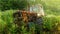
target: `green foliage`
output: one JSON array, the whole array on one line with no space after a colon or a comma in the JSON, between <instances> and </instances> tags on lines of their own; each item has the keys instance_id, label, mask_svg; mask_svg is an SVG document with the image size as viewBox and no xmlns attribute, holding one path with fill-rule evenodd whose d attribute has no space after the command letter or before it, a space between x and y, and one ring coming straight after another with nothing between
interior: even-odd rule
<instances>
[{"instance_id":1,"label":"green foliage","mask_svg":"<svg viewBox=\"0 0 60 34\"><path fill-rule=\"evenodd\" d=\"M8 30L12 26L13 23L13 17L12 18L13 10L10 10L9 12L1 12L0 16L2 17L0 18L0 25L1 27L0 28L2 31L4 31L4 29L7 29ZM2 29L3 29L3 30Z\"/></svg>"},{"instance_id":2,"label":"green foliage","mask_svg":"<svg viewBox=\"0 0 60 34\"><path fill-rule=\"evenodd\" d=\"M25 8L26 6L27 8L28 2L25 0L0 0L0 10L5 10L16 9L20 9L21 10Z\"/></svg>"},{"instance_id":3,"label":"green foliage","mask_svg":"<svg viewBox=\"0 0 60 34\"><path fill-rule=\"evenodd\" d=\"M24 9L27 7L28 3L26 0L0 0L0 10L6 10L8 11L1 12L3 11L0 11L0 32L2 32L7 29L8 33L12 34L16 34L18 30L21 30L17 27L19 26L15 26L17 25L13 23L13 18L12 14L17 10L8 10L10 9L21 9L19 10ZM31 6L32 4L37 4L38 3L42 4L46 15L47 16L43 17L43 23L44 21L43 26L43 27L48 29L51 30L55 28L56 26L56 29L59 23L60 25L60 1L56 0L41 0L43 1L39 0L35 0L37 1L35 3L33 2L32 1ZM21 33L22 32L25 34L31 33L32 32L27 32L25 27L24 29L24 25L23 24L22 29ZM31 30L35 30L33 29L35 28L31 27ZM30 25L32 26L34 25ZM53 16L50 16L51 15ZM55 16L54 17L54 15L55 15ZM58 15L59 15L59 16L58 17Z\"/></svg>"},{"instance_id":4,"label":"green foliage","mask_svg":"<svg viewBox=\"0 0 60 34\"><path fill-rule=\"evenodd\" d=\"M51 16L49 17L44 17L44 21L43 25L44 23L44 28L46 28L50 30L57 28L57 27L60 22L60 18L59 20L60 17L56 16L52 16L54 17Z\"/></svg>"},{"instance_id":5,"label":"green foliage","mask_svg":"<svg viewBox=\"0 0 60 34\"><path fill-rule=\"evenodd\" d=\"M17 10L8 10L4 12L0 12L0 17L1 15L0 20L0 24L1 28L0 26L0 32L2 32L7 29L7 32L11 34L15 34L16 33L17 34L18 33L18 29L19 31L21 30L17 27L19 26L15 26L17 25L13 23L13 19L12 14ZM48 16L43 17L43 27L48 29L51 30L55 28L57 25L58 27L58 25L60 22L60 17L58 16L52 16L48 15ZM24 24L22 27L22 31L21 32L25 33L23 34L33 33L31 31L33 30L34 31L35 30L34 25L35 24L30 23L33 24L29 26L32 28L30 28L30 32L27 32L25 27L24 29ZM14 11L14 12L13 13L13 11Z\"/></svg>"},{"instance_id":6,"label":"green foliage","mask_svg":"<svg viewBox=\"0 0 60 34\"><path fill-rule=\"evenodd\" d=\"M24 34L30 33L26 31L26 27L25 29L23 24L20 30L20 27L19 29L17 25L13 23L14 19L13 21L13 13L17 10L7 10L3 12L1 10L0 14L1 18L0 16L0 27L1 25L0 30L1 33L5 33L8 32L7 34L10 33L11 34L15 34L20 33L20 31ZM7 32L5 32L5 31L6 31Z\"/></svg>"}]
</instances>

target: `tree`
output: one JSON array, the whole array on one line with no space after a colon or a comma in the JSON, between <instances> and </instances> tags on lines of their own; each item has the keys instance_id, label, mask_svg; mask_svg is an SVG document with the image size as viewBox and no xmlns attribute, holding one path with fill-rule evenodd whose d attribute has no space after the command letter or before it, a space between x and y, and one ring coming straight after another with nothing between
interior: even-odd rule
<instances>
[{"instance_id":1,"label":"tree","mask_svg":"<svg viewBox=\"0 0 60 34\"><path fill-rule=\"evenodd\" d=\"M20 9L21 10L27 7L28 3L26 0L0 0L0 10L4 10L15 9Z\"/></svg>"}]
</instances>

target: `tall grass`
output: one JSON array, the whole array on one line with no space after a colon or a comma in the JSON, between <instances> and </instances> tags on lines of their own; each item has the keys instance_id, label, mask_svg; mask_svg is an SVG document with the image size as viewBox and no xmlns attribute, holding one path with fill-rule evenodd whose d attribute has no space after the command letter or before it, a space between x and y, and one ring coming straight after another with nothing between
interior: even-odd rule
<instances>
[{"instance_id":1,"label":"tall grass","mask_svg":"<svg viewBox=\"0 0 60 34\"><path fill-rule=\"evenodd\" d=\"M57 28L58 24L60 24L60 17L56 16L52 16L48 17L44 17L44 21L43 25L44 23L44 28L47 28L51 30L52 29Z\"/></svg>"},{"instance_id":2,"label":"tall grass","mask_svg":"<svg viewBox=\"0 0 60 34\"><path fill-rule=\"evenodd\" d=\"M13 16L13 12L14 14L15 10L8 10L4 12L0 11L0 32L5 33L5 31L7 31L6 34L8 31L8 34L10 33L11 34L16 34L18 30L18 29L13 22L14 21ZM54 17L50 16L50 17L45 16L44 18L43 16L43 27L48 29L51 30L55 29L55 28L59 29L57 27L60 23L60 17L58 16L52 16ZM25 34L27 34L28 33L25 29L23 25L22 28L22 32ZM34 29L33 27L32 29ZM32 32L28 32L30 33Z\"/></svg>"}]
</instances>

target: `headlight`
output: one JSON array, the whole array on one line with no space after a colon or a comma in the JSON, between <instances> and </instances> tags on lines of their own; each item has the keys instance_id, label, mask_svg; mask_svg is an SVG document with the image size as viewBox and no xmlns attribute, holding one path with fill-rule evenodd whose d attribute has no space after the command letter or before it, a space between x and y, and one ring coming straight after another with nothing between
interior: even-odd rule
<instances>
[{"instance_id":1,"label":"headlight","mask_svg":"<svg viewBox=\"0 0 60 34\"><path fill-rule=\"evenodd\" d=\"M40 15L41 14L37 14L38 18Z\"/></svg>"}]
</instances>

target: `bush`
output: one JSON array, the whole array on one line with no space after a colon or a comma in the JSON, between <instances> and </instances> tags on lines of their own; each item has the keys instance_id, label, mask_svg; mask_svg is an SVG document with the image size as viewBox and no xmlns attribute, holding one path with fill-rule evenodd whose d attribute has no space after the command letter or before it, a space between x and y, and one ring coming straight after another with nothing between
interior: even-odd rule
<instances>
[{"instance_id":1,"label":"bush","mask_svg":"<svg viewBox=\"0 0 60 34\"><path fill-rule=\"evenodd\" d=\"M57 28L57 27L60 22L60 18L59 20L60 17L56 16L52 16L54 17L46 17L42 18L44 19L44 24L43 22L44 28L46 28L50 30L55 29L53 28Z\"/></svg>"},{"instance_id":2,"label":"bush","mask_svg":"<svg viewBox=\"0 0 60 34\"><path fill-rule=\"evenodd\" d=\"M0 10L5 10L16 9L20 9L21 10L27 7L28 3L26 0L0 0Z\"/></svg>"},{"instance_id":3,"label":"bush","mask_svg":"<svg viewBox=\"0 0 60 34\"><path fill-rule=\"evenodd\" d=\"M15 34L16 31L16 34L19 29L16 25L16 24L13 23L13 18L12 14L17 10L8 10L4 12L0 12L0 24L1 28L0 26L0 32L2 32L7 29L7 32L13 34ZM58 24L60 24L60 17L58 16L51 16L53 17L49 16L51 17L44 16L46 17L43 17L43 27L49 29L49 30L53 30L53 29L57 28ZM23 24L22 29L21 33L22 31L24 34L27 33L25 34L29 33L33 33L31 32L27 32L25 27L24 29L24 25ZM34 25L30 25L32 26L31 28L34 30L34 28L32 28L33 26Z\"/></svg>"}]
</instances>

